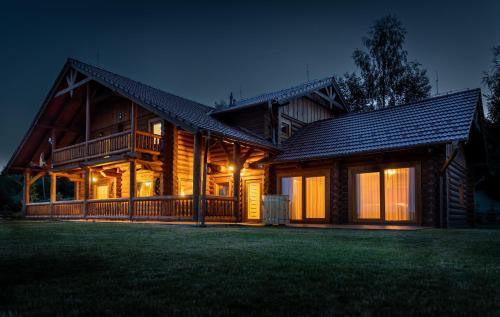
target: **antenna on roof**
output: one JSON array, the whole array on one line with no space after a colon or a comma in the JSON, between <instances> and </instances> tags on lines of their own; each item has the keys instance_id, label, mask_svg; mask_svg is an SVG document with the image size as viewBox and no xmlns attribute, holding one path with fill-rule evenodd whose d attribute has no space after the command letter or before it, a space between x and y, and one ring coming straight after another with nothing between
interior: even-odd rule
<instances>
[{"instance_id":1,"label":"antenna on roof","mask_svg":"<svg viewBox=\"0 0 500 317\"><path fill-rule=\"evenodd\" d=\"M440 94L439 93L439 82L438 71L436 71L436 95Z\"/></svg>"},{"instance_id":2,"label":"antenna on roof","mask_svg":"<svg viewBox=\"0 0 500 317\"><path fill-rule=\"evenodd\" d=\"M307 81L310 81L309 66L310 65L306 64L306 75Z\"/></svg>"}]
</instances>

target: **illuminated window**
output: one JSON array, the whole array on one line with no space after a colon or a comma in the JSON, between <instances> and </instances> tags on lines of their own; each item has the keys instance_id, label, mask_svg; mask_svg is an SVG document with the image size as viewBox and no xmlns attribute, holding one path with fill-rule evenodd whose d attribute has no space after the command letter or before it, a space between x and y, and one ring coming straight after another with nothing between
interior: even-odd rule
<instances>
[{"instance_id":1,"label":"illuminated window","mask_svg":"<svg viewBox=\"0 0 500 317\"><path fill-rule=\"evenodd\" d=\"M358 219L380 219L381 215L380 208L380 172L373 172L371 173L364 173L356 174L356 211Z\"/></svg>"},{"instance_id":2,"label":"illuminated window","mask_svg":"<svg viewBox=\"0 0 500 317\"><path fill-rule=\"evenodd\" d=\"M355 192L356 196L355 205L355 210L357 219L364 220L406 221L416 221L416 180L414 167L407 168L385 169L375 172L359 173L355 175ZM384 213L382 213L382 208L381 199L383 199ZM383 188L381 188L382 177L383 175Z\"/></svg>"},{"instance_id":3,"label":"illuminated window","mask_svg":"<svg viewBox=\"0 0 500 317\"><path fill-rule=\"evenodd\" d=\"M140 197L144 197L153 196L154 190L153 182L151 181L146 181L142 182L138 182L137 185L137 196Z\"/></svg>"},{"instance_id":4,"label":"illuminated window","mask_svg":"<svg viewBox=\"0 0 500 317\"><path fill-rule=\"evenodd\" d=\"M325 218L325 203L326 199L325 194L325 176L318 176L316 177L306 177L306 218L316 219L317 218Z\"/></svg>"},{"instance_id":5,"label":"illuminated window","mask_svg":"<svg viewBox=\"0 0 500 317\"><path fill-rule=\"evenodd\" d=\"M385 219L388 221L406 221L415 220L416 207L415 186L415 167L408 168L388 169L384 170L385 200Z\"/></svg>"},{"instance_id":6,"label":"illuminated window","mask_svg":"<svg viewBox=\"0 0 500 317\"><path fill-rule=\"evenodd\" d=\"M215 185L215 189L216 195L221 196L228 196L230 195L229 190L229 182L223 182L219 183L216 183Z\"/></svg>"},{"instance_id":7,"label":"illuminated window","mask_svg":"<svg viewBox=\"0 0 500 317\"><path fill-rule=\"evenodd\" d=\"M288 195L289 199L289 204L290 220L302 220L302 177L301 176L297 177L282 177L282 195Z\"/></svg>"}]
</instances>

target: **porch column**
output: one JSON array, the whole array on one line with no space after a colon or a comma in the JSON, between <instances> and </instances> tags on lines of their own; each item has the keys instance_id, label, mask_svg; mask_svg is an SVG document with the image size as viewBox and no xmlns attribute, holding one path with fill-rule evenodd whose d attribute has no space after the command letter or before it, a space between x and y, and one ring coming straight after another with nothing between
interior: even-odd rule
<instances>
[{"instance_id":1,"label":"porch column","mask_svg":"<svg viewBox=\"0 0 500 317\"><path fill-rule=\"evenodd\" d=\"M26 215L27 211L27 206L30 202L30 190L31 174L29 169L27 169L24 174L23 185L23 192L22 211L23 215Z\"/></svg>"},{"instance_id":2,"label":"porch column","mask_svg":"<svg viewBox=\"0 0 500 317\"><path fill-rule=\"evenodd\" d=\"M136 140L136 132L135 134L137 127L137 109L135 103L132 102L131 105L131 113L130 117L131 125L131 143L130 141L131 147L131 152L135 154L136 150L136 145L137 147Z\"/></svg>"},{"instance_id":3,"label":"porch column","mask_svg":"<svg viewBox=\"0 0 500 317\"><path fill-rule=\"evenodd\" d=\"M84 175L83 173L84 179L84 204L83 217L86 218L88 213L88 204L89 194L90 176L90 172L88 168L84 168Z\"/></svg>"},{"instance_id":4,"label":"porch column","mask_svg":"<svg viewBox=\"0 0 500 317\"><path fill-rule=\"evenodd\" d=\"M86 158L87 158L89 154L88 149L88 142L90 138L90 88L88 83L86 86L86 108L85 125L86 123L85 130L85 154Z\"/></svg>"},{"instance_id":5,"label":"porch column","mask_svg":"<svg viewBox=\"0 0 500 317\"><path fill-rule=\"evenodd\" d=\"M202 208L200 220L199 222L200 226L205 226L205 218L207 211L207 200L206 196L207 186L207 165L209 149L210 141L210 132L208 132L208 134L205 138L204 148L203 163L203 170L202 191Z\"/></svg>"},{"instance_id":6,"label":"porch column","mask_svg":"<svg viewBox=\"0 0 500 317\"><path fill-rule=\"evenodd\" d=\"M136 179L135 175L136 173L136 169L135 160L131 159L133 160L130 160L129 171L130 178L129 183L129 217L130 221L133 217L134 207L134 200L136 193Z\"/></svg>"},{"instance_id":7,"label":"porch column","mask_svg":"<svg viewBox=\"0 0 500 317\"><path fill-rule=\"evenodd\" d=\"M53 216L54 208L54 206L53 206L57 199L57 191L56 193L57 187L57 177L55 173L51 172L50 175L50 207L51 217Z\"/></svg>"},{"instance_id":8,"label":"porch column","mask_svg":"<svg viewBox=\"0 0 500 317\"><path fill-rule=\"evenodd\" d=\"M201 165L201 146L202 138L201 134L198 130L194 135L194 145L193 168L193 220L197 221L200 213L200 187Z\"/></svg>"},{"instance_id":9,"label":"porch column","mask_svg":"<svg viewBox=\"0 0 500 317\"><path fill-rule=\"evenodd\" d=\"M236 221L240 221L240 176L241 172L240 151L240 143L234 143L233 148L233 162L234 166L233 177L233 190L234 204L233 215Z\"/></svg>"}]
</instances>

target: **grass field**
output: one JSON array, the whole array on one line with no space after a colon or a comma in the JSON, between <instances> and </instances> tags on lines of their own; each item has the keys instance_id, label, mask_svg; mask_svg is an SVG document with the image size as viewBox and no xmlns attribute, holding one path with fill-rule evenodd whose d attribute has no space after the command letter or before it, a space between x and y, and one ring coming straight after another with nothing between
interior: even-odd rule
<instances>
[{"instance_id":1,"label":"grass field","mask_svg":"<svg viewBox=\"0 0 500 317\"><path fill-rule=\"evenodd\" d=\"M500 315L500 230L422 230L408 232L281 228L219 227L198 228L172 225L114 223L4 222L0 226L0 315L14 316L21 315L117 315L136 316L167 315L381 315Z\"/></svg>"}]
</instances>

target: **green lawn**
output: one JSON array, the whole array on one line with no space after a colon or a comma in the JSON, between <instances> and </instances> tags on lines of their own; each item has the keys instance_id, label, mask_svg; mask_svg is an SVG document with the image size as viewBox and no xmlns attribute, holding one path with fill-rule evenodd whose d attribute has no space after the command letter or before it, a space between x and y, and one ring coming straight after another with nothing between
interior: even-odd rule
<instances>
[{"instance_id":1,"label":"green lawn","mask_svg":"<svg viewBox=\"0 0 500 317\"><path fill-rule=\"evenodd\" d=\"M0 226L0 316L35 315L126 315L130 316L171 315L291 315L317 314L328 315L406 315L410 314L481 315L500 315L500 230L423 230L407 232L389 231L359 231L339 229L321 229L218 227L197 228L185 226L150 224L42 222L2 222Z\"/></svg>"}]
</instances>

